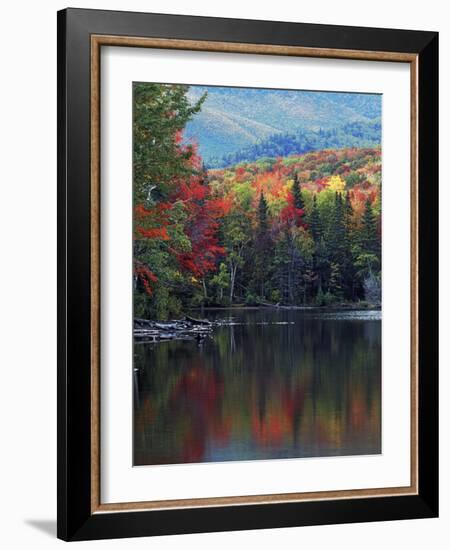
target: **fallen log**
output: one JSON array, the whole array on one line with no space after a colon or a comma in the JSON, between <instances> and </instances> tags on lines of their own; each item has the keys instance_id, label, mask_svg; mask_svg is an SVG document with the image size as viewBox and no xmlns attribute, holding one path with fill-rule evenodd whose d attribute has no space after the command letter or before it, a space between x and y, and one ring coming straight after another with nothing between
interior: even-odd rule
<instances>
[{"instance_id":1,"label":"fallen log","mask_svg":"<svg viewBox=\"0 0 450 550\"><path fill-rule=\"evenodd\" d=\"M213 329L213 324L206 320L201 320L192 318L181 320L177 320L165 322L153 321L136 318L134 321L134 337L141 341L145 340L154 342L162 340L183 339L192 339L203 340Z\"/></svg>"},{"instance_id":2,"label":"fallen log","mask_svg":"<svg viewBox=\"0 0 450 550\"><path fill-rule=\"evenodd\" d=\"M137 327L149 327L153 326L154 322L146 319L136 318L134 320L134 326Z\"/></svg>"},{"instance_id":3,"label":"fallen log","mask_svg":"<svg viewBox=\"0 0 450 550\"><path fill-rule=\"evenodd\" d=\"M163 323L155 322L154 325L156 328L164 330L172 330L170 329L177 330L181 330L187 326L185 324L181 324L177 322Z\"/></svg>"},{"instance_id":4,"label":"fallen log","mask_svg":"<svg viewBox=\"0 0 450 550\"><path fill-rule=\"evenodd\" d=\"M200 325L211 326L212 324L209 320L205 319L197 319L193 317L186 315L185 320L195 325Z\"/></svg>"}]
</instances>

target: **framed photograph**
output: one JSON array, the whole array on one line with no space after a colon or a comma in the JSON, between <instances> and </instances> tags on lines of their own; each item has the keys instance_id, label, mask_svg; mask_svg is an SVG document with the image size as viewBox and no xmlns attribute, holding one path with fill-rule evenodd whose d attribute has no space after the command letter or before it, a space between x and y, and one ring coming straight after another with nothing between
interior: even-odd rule
<instances>
[{"instance_id":1,"label":"framed photograph","mask_svg":"<svg viewBox=\"0 0 450 550\"><path fill-rule=\"evenodd\" d=\"M58 12L58 239L59 243L58 456L58 537L75 540L434 517L438 514L437 208L438 186L438 33L429 32L74 9Z\"/></svg>"}]
</instances>

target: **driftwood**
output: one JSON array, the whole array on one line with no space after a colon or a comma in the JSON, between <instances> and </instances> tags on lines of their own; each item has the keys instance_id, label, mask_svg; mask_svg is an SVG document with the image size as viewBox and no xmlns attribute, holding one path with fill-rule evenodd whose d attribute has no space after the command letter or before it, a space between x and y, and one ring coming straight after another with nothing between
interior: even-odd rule
<instances>
[{"instance_id":1,"label":"driftwood","mask_svg":"<svg viewBox=\"0 0 450 550\"><path fill-rule=\"evenodd\" d=\"M205 319L197 319L186 315L185 319L194 325L209 326L213 325L212 324L209 320Z\"/></svg>"},{"instance_id":2,"label":"driftwood","mask_svg":"<svg viewBox=\"0 0 450 550\"><path fill-rule=\"evenodd\" d=\"M212 332L213 325L210 321L197 319L186 317L185 319L166 322L160 322L136 318L134 320L134 337L139 341L146 342L150 341L153 342L165 340L194 340L201 341Z\"/></svg>"},{"instance_id":3,"label":"driftwood","mask_svg":"<svg viewBox=\"0 0 450 550\"><path fill-rule=\"evenodd\" d=\"M259 301L259 305L266 307L280 308L281 307L279 303L275 303L277 304L261 301Z\"/></svg>"}]
</instances>

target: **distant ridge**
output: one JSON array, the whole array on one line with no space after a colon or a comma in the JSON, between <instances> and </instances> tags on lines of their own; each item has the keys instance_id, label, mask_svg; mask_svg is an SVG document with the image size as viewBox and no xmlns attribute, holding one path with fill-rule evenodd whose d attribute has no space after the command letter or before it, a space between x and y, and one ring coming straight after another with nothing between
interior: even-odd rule
<instances>
[{"instance_id":1,"label":"distant ridge","mask_svg":"<svg viewBox=\"0 0 450 550\"><path fill-rule=\"evenodd\" d=\"M283 157L295 154L299 154L326 149L339 149L351 147L375 147L381 144L381 126L378 122L366 123L355 122L343 125L339 127L327 130L301 130L294 134L274 134L256 144L246 147L234 153L218 158L212 158L204 164L209 168L223 168L246 162L251 162L263 157Z\"/></svg>"},{"instance_id":2,"label":"distant ridge","mask_svg":"<svg viewBox=\"0 0 450 550\"><path fill-rule=\"evenodd\" d=\"M207 97L201 109L185 127L185 140L198 142L200 154L207 165L213 167L236 161L253 160L256 150L265 150L269 156L290 153L305 152L319 147L374 146L380 144L381 96L376 94L363 94L336 92L322 92L202 86L191 86L188 93L189 98L193 103L206 93ZM346 129L354 132L346 139L340 134L337 139L332 133L341 134ZM327 132L328 145L318 145ZM296 148L286 149L288 141L294 142Z\"/></svg>"}]
</instances>

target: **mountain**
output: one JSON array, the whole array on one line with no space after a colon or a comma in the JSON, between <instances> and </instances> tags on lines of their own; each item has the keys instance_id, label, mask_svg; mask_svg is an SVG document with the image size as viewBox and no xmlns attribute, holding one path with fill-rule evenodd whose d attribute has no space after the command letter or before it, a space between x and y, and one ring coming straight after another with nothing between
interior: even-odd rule
<instances>
[{"instance_id":1,"label":"mountain","mask_svg":"<svg viewBox=\"0 0 450 550\"><path fill-rule=\"evenodd\" d=\"M263 157L283 157L315 151L332 149L377 147L381 142L381 125L377 122L353 122L334 128L326 130L299 130L293 134L274 134L252 145L243 148L233 153L217 158L210 157L205 163L208 168L221 168L235 165L244 162L251 162Z\"/></svg>"},{"instance_id":2,"label":"mountain","mask_svg":"<svg viewBox=\"0 0 450 550\"><path fill-rule=\"evenodd\" d=\"M363 94L336 92L319 92L206 86L191 86L187 96L193 103L206 93L207 97L200 112L187 124L184 138L198 142L200 153L207 165L218 165L222 159L242 151L250 151L250 147L272 139L278 135L314 135L321 131L328 131L353 123L359 123L362 131L367 127L381 122L381 96L376 94ZM373 141L366 139L364 145L374 145ZM350 142L342 146L351 146ZM330 147L337 146L330 143Z\"/></svg>"}]
</instances>

